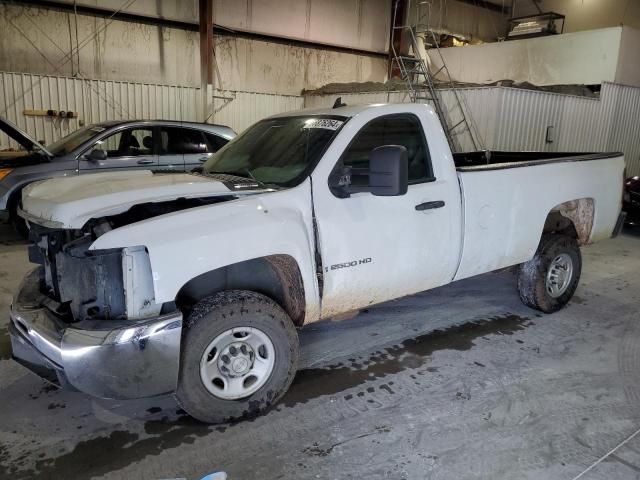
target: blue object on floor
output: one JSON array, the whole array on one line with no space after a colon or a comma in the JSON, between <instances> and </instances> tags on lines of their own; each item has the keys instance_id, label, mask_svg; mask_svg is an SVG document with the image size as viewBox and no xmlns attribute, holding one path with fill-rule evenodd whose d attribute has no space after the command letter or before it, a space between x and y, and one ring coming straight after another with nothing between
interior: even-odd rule
<instances>
[{"instance_id":1,"label":"blue object on floor","mask_svg":"<svg viewBox=\"0 0 640 480\"><path fill-rule=\"evenodd\" d=\"M201 480L227 480L227 474L224 472L214 472L216 473L209 474L202 478Z\"/></svg>"}]
</instances>

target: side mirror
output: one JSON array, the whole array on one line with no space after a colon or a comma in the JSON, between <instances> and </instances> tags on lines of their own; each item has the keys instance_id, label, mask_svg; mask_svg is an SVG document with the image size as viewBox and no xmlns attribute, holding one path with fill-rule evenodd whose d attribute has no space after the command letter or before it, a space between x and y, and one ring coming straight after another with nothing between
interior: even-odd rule
<instances>
[{"instance_id":1,"label":"side mirror","mask_svg":"<svg viewBox=\"0 0 640 480\"><path fill-rule=\"evenodd\" d=\"M374 148L370 155L369 180L369 186L368 190L375 196L398 196L406 194L408 189L408 155L407 150L404 146L390 145Z\"/></svg>"},{"instance_id":2,"label":"side mirror","mask_svg":"<svg viewBox=\"0 0 640 480\"><path fill-rule=\"evenodd\" d=\"M94 149L87 155L85 155L85 158L90 161L103 161L107 159L107 153L103 150L98 149Z\"/></svg>"}]
</instances>

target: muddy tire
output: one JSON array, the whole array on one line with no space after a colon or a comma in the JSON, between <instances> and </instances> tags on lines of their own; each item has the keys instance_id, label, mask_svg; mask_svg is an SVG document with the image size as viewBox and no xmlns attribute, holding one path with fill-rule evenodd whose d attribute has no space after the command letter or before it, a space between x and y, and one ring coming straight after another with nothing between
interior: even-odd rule
<instances>
[{"instance_id":1,"label":"muddy tire","mask_svg":"<svg viewBox=\"0 0 640 480\"><path fill-rule=\"evenodd\" d=\"M246 291L225 291L206 298L196 304L184 325L181 352L181 363L176 398L184 410L194 418L207 423L221 423L255 416L263 412L278 401L288 389L296 373L299 353L298 336L292 321L284 310L272 300L258 293Z\"/></svg>"},{"instance_id":2,"label":"muddy tire","mask_svg":"<svg viewBox=\"0 0 640 480\"><path fill-rule=\"evenodd\" d=\"M523 304L546 313L551 313L557 311L567 304L572 297L576 289L580 278L582 262L580 250L575 239L568 236L556 234L543 235L535 257L519 267L517 281L519 294Z\"/></svg>"}]
</instances>

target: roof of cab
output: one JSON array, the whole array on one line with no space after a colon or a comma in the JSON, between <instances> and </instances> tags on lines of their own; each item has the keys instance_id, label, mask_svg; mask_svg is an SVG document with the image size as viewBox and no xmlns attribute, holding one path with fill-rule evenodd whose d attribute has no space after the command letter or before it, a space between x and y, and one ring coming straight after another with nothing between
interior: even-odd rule
<instances>
[{"instance_id":1,"label":"roof of cab","mask_svg":"<svg viewBox=\"0 0 640 480\"><path fill-rule=\"evenodd\" d=\"M383 107L397 107L401 106L406 109L417 106L424 107L431 109L429 105L425 104L391 103L374 103L368 104L347 105L335 108L324 108L320 109L316 108L304 109L296 111L290 111L274 115L268 118L277 118L308 115L312 116L319 115L353 117L367 110Z\"/></svg>"},{"instance_id":2,"label":"roof of cab","mask_svg":"<svg viewBox=\"0 0 640 480\"><path fill-rule=\"evenodd\" d=\"M349 106L345 106L334 108L312 108L286 112L269 117L271 118L276 118L293 116L316 115L325 115L338 116L351 117L365 110L388 104L364 104Z\"/></svg>"}]
</instances>

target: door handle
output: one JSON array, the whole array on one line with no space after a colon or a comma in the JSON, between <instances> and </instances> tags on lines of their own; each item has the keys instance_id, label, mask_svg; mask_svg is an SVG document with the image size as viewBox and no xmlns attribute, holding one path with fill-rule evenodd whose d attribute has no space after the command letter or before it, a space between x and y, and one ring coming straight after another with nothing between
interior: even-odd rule
<instances>
[{"instance_id":1,"label":"door handle","mask_svg":"<svg viewBox=\"0 0 640 480\"><path fill-rule=\"evenodd\" d=\"M143 164L141 165L151 164L155 163L154 160L150 159L141 159L137 161L137 164Z\"/></svg>"},{"instance_id":2,"label":"door handle","mask_svg":"<svg viewBox=\"0 0 640 480\"><path fill-rule=\"evenodd\" d=\"M207 156L199 158L199 162L203 163L206 162L209 158L210 157Z\"/></svg>"},{"instance_id":3,"label":"door handle","mask_svg":"<svg viewBox=\"0 0 640 480\"><path fill-rule=\"evenodd\" d=\"M434 201L426 202L419 204L415 206L415 210L419 211L423 211L425 210L441 208L445 206L445 202L441 200L437 201Z\"/></svg>"}]
</instances>

